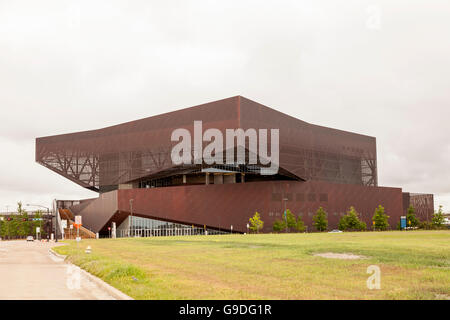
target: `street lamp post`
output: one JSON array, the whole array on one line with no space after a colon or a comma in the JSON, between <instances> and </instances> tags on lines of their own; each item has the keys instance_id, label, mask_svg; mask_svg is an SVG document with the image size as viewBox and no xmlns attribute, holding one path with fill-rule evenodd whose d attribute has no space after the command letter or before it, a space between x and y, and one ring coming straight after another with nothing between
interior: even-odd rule
<instances>
[{"instance_id":1,"label":"street lamp post","mask_svg":"<svg viewBox=\"0 0 450 320\"><path fill-rule=\"evenodd\" d=\"M129 234L131 238L132 227L133 219L133 203L134 199L130 199L129 201L130 205L130 223L129 221L130 226L128 227L130 227L130 231Z\"/></svg>"},{"instance_id":2,"label":"street lamp post","mask_svg":"<svg viewBox=\"0 0 450 320\"><path fill-rule=\"evenodd\" d=\"M284 213L286 225L286 234L288 231L287 215L286 202L288 200L287 198L283 198L284 204Z\"/></svg>"}]
</instances>

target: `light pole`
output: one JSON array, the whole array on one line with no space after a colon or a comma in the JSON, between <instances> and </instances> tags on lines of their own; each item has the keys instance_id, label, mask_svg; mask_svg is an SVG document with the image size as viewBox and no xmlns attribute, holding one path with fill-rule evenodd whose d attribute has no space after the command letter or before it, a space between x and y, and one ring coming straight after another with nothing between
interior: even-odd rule
<instances>
[{"instance_id":1,"label":"light pole","mask_svg":"<svg viewBox=\"0 0 450 320\"><path fill-rule=\"evenodd\" d=\"M51 210L47 207L42 205L30 204L26 204L26 206L32 206L39 207L47 209L47 217L50 213L48 212ZM57 242L57 218L55 213L55 242ZM40 224L40 233L41 235L42 223L42 219L41 217Z\"/></svg>"},{"instance_id":2,"label":"light pole","mask_svg":"<svg viewBox=\"0 0 450 320\"><path fill-rule=\"evenodd\" d=\"M129 201L130 205L130 230L129 234L131 238L132 227L133 217L133 203L134 199L130 199Z\"/></svg>"},{"instance_id":3,"label":"light pole","mask_svg":"<svg viewBox=\"0 0 450 320\"><path fill-rule=\"evenodd\" d=\"M286 201L289 199L286 198L281 199L284 201L284 213L286 225L286 233L288 232L288 228L287 217L286 205Z\"/></svg>"}]
</instances>

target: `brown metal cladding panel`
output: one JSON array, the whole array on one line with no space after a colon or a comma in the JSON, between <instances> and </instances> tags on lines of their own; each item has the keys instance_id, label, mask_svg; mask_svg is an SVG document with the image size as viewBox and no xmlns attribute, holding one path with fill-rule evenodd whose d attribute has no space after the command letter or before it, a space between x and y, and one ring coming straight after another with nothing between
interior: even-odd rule
<instances>
[{"instance_id":1,"label":"brown metal cladding panel","mask_svg":"<svg viewBox=\"0 0 450 320\"><path fill-rule=\"evenodd\" d=\"M123 124L98 130L61 135L36 139L36 161L87 188L98 189L102 186L117 185L173 167L170 156L171 148L177 142L171 142L171 134L174 129L185 128L193 132L193 124L195 120L202 120L204 124L204 129L217 128L224 132L226 128L238 128L238 97L226 99Z\"/></svg>"},{"instance_id":2,"label":"brown metal cladding panel","mask_svg":"<svg viewBox=\"0 0 450 320\"><path fill-rule=\"evenodd\" d=\"M403 193L403 198L404 212L405 216L410 205L414 207L416 216L419 220L426 221L430 221L433 216L434 212L434 194L406 193Z\"/></svg>"},{"instance_id":3,"label":"brown metal cladding panel","mask_svg":"<svg viewBox=\"0 0 450 320\"><path fill-rule=\"evenodd\" d=\"M402 195L401 189L395 188L370 187L318 182L276 182L259 182L238 184L170 187L164 188L119 190L118 203L120 211L129 211L129 199L134 199L133 210L138 215L189 224L204 225L208 227L229 230L232 224L236 231L245 232L248 220L257 210L265 224L263 232L271 232L274 220L282 218L283 206L281 199L286 196L293 200L287 201L287 206L295 215L302 214L304 221L311 229L312 221L312 216L321 205L329 212L329 229L336 228L341 215L345 213L352 204L367 224L371 227L371 219L377 206L381 204L385 207L391 227L395 227L403 212ZM304 194L305 201L297 201L296 194ZM325 193L328 201L320 201ZM310 196L315 195L314 200L309 200Z\"/></svg>"},{"instance_id":4,"label":"brown metal cladding panel","mask_svg":"<svg viewBox=\"0 0 450 320\"><path fill-rule=\"evenodd\" d=\"M372 137L310 124L240 96L240 124L243 129L252 128L260 129L269 128L280 128L280 166L306 180L320 180L329 182L359 184L377 186L376 151L376 139Z\"/></svg>"},{"instance_id":5,"label":"brown metal cladding panel","mask_svg":"<svg viewBox=\"0 0 450 320\"><path fill-rule=\"evenodd\" d=\"M82 204L74 206L69 209L76 215L82 215L82 225L94 232L99 232L110 219L117 212L118 208L118 198L117 191L112 191L112 192L101 194L98 199L92 200L87 204Z\"/></svg>"},{"instance_id":6,"label":"brown metal cladding panel","mask_svg":"<svg viewBox=\"0 0 450 320\"><path fill-rule=\"evenodd\" d=\"M172 131L177 128L185 128L192 131L194 120L203 120L204 130L211 128L218 128L224 133L226 128L280 128L280 167L304 179L356 184L377 185L376 172L376 155L375 138L309 124L242 97L234 97L210 103L98 130L41 138L36 139L36 161L87 188L98 190L103 186L112 186L132 181L172 167L170 152L173 144L170 140Z\"/></svg>"}]
</instances>

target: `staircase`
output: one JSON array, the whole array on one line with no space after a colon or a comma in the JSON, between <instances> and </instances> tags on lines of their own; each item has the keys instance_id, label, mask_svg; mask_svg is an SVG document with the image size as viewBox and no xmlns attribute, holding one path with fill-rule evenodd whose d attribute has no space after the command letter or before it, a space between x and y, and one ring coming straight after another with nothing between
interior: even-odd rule
<instances>
[{"instance_id":1,"label":"staircase","mask_svg":"<svg viewBox=\"0 0 450 320\"><path fill-rule=\"evenodd\" d=\"M80 237L83 239L96 239L96 234L88 229L82 226L81 225L79 232ZM75 228L71 229L69 228L65 228L64 231L64 235L65 239L76 239L77 234L77 230ZM69 225L73 224L74 222L75 221L69 220Z\"/></svg>"},{"instance_id":2,"label":"staircase","mask_svg":"<svg viewBox=\"0 0 450 320\"><path fill-rule=\"evenodd\" d=\"M76 239L77 234L77 230L75 228L71 229L70 230L69 226L74 224L74 216L70 209L59 209L59 213L61 217L61 219L66 220L68 220L68 228L64 228L64 233L65 239ZM96 234L88 229L82 226L81 225L79 232L80 237L83 239L94 239L96 238Z\"/></svg>"}]
</instances>

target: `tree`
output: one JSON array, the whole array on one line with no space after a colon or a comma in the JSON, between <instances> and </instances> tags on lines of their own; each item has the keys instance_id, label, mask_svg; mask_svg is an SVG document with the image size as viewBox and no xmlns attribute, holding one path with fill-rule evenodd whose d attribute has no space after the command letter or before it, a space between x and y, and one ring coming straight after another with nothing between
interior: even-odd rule
<instances>
[{"instance_id":1,"label":"tree","mask_svg":"<svg viewBox=\"0 0 450 320\"><path fill-rule=\"evenodd\" d=\"M407 219L407 226L410 227L418 227L420 222L417 218L415 214L415 209L411 204L407 210L406 221Z\"/></svg>"},{"instance_id":2,"label":"tree","mask_svg":"<svg viewBox=\"0 0 450 320\"><path fill-rule=\"evenodd\" d=\"M5 218L1 217L0 220L0 238L3 238L1 239L5 238L5 221L3 219Z\"/></svg>"},{"instance_id":3,"label":"tree","mask_svg":"<svg viewBox=\"0 0 450 320\"><path fill-rule=\"evenodd\" d=\"M289 209L287 209L287 213L286 217L287 218L282 220L278 219L274 222L273 227L273 231L276 232L280 232L286 230L286 221L287 219L287 224L288 228L292 228L287 231L289 231L293 229L296 231L300 232L304 232L305 228L304 223L301 217L299 215L297 219L295 217Z\"/></svg>"},{"instance_id":4,"label":"tree","mask_svg":"<svg viewBox=\"0 0 450 320\"><path fill-rule=\"evenodd\" d=\"M372 219L375 223L374 225L375 229L381 230L386 230L390 227L389 226L388 220L389 216L385 214L385 210L383 206L379 205L378 208L375 209L375 211L374 215Z\"/></svg>"},{"instance_id":5,"label":"tree","mask_svg":"<svg viewBox=\"0 0 450 320\"><path fill-rule=\"evenodd\" d=\"M10 217L10 220L6 221L6 226L5 230L6 232L6 236L10 239L16 238L19 234L19 228L20 222L18 217L14 216L15 217Z\"/></svg>"},{"instance_id":6,"label":"tree","mask_svg":"<svg viewBox=\"0 0 450 320\"><path fill-rule=\"evenodd\" d=\"M295 227L298 232L304 232L305 230L305 226L301 216L298 216L297 218L296 227Z\"/></svg>"},{"instance_id":7,"label":"tree","mask_svg":"<svg viewBox=\"0 0 450 320\"><path fill-rule=\"evenodd\" d=\"M296 228L297 224L297 222L295 217L290 210L291 209L287 209L286 211L287 229L288 233L291 227L292 228Z\"/></svg>"},{"instance_id":8,"label":"tree","mask_svg":"<svg viewBox=\"0 0 450 320\"><path fill-rule=\"evenodd\" d=\"M443 226L445 219L442 209L442 205L440 205L439 208L440 209L436 212L434 214L432 218L432 223L433 227L437 228L441 228Z\"/></svg>"},{"instance_id":9,"label":"tree","mask_svg":"<svg viewBox=\"0 0 450 320\"><path fill-rule=\"evenodd\" d=\"M18 220L18 226L17 235L20 237L25 237L29 235L31 230L31 225L32 225L31 221L29 221L28 213L23 209L22 204L21 202L17 202L18 206L17 211L19 215Z\"/></svg>"},{"instance_id":10,"label":"tree","mask_svg":"<svg viewBox=\"0 0 450 320\"><path fill-rule=\"evenodd\" d=\"M276 232L280 232L286 229L285 224L285 222L281 220L276 220L273 225L273 231Z\"/></svg>"},{"instance_id":11,"label":"tree","mask_svg":"<svg viewBox=\"0 0 450 320\"><path fill-rule=\"evenodd\" d=\"M338 226L339 230L366 230L367 225L363 221L359 220L357 212L353 206L352 205L346 215L341 218Z\"/></svg>"},{"instance_id":12,"label":"tree","mask_svg":"<svg viewBox=\"0 0 450 320\"><path fill-rule=\"evenodd\" d=\"M250 225L250 229L254 231L256 231L257 234L261 228L262 229L264 225L264 223L260 218L260 214L257 212L256 211L253 217L249 219Z\"/></svg>"},{"instance_id":13,"label":"tree","mask_svg":"<svg viewBox=\"0 0 450 320\"><path fill-rule=\"evenodd\" d=\"M323 231L327 230L328 226L327 215L325 210L321 207L317 210L316 215L313 216L313 224L315 228L319 231Z\"/></svg>"}]
</instances>

